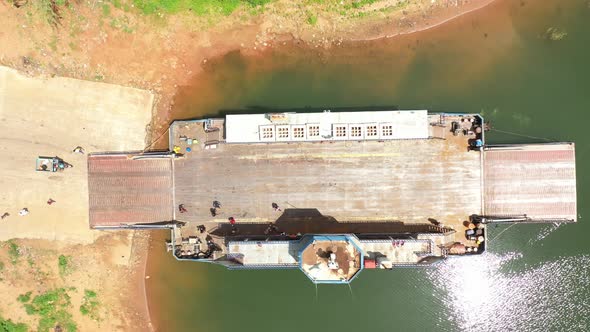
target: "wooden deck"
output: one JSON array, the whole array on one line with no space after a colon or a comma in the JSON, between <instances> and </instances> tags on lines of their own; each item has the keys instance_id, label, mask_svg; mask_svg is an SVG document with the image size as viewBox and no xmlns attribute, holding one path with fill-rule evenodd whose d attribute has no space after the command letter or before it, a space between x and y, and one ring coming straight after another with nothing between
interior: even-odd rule
<instances>
[{"instance_id":1,"label":"wooden deck","mask_svg":"<svg viewBox=\"0 0 590 332\"><path fill-rule=\"evenodd\" d=\"M481 156L479 151L467 151L467 136L451 136L445 140L441 139L320 143L224 144L213 150L194 149L186 158L174 160L175 205L184 204L188 212L176 216L180 221L207 222L227 222L227 217L234 217L238 223L251 222L273 222L282 214L270 205L276 202L281 209L317 209L323 214L342 222L387 221L400 221L408 223L439 223L449 226L460 225L472 214L481 214ZM223 204L216 217L212 217L210 211L214 200Z\"/></svg>"}]
</instances>

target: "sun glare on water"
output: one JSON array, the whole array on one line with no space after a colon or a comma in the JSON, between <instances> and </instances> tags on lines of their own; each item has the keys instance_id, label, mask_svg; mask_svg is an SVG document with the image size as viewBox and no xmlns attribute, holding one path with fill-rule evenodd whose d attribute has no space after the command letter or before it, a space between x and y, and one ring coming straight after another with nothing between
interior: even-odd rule
<instances>
[{"instance_id":1,"label":"sun glare on water","mask_svg":"<svg viewBox=\"0 0 590 332\"><path fill-rule=\"evenodd\" d=\"M590 326L590 293L587 286L590 280L590 256L585 255L572 257L566 257L525 268L519 271L510 271L510 267L521 259L522 255L518 253L502 254L484 253L483 255L462 259L449 259L430 272L432 280L436 280L436 295L440 296L448 303L447 308L455 324L463 331L587 331Z\"/></svg>"}]
</instances>

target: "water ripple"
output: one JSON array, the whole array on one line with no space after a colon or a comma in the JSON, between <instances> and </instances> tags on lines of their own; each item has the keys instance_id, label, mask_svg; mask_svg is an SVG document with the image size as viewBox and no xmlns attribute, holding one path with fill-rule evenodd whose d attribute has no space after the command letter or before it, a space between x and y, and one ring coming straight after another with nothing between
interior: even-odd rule
<instances>
[{"instance_id":1,"label":"water ripple","mask_svg":"<svg viewBox=\"0 0 590 332\"><path fill-rule=\"evenodd\" d=\"M590 277L590 255L585 255L570 257L561 257L556 260L542 263L534 266L527 266L521 271L505 271L516 261L521 260L522 254L512 253L500 255L488 253L479 256L459 259L450 259L430 271L432 280L438 281L435 285L435 296L443 299L454 322L463 331L590 331L590 292L588 288Z\"/></svg>"},{"instance_id":2,"label":"water ripple","mask_svg":"<svg viewBox=\"0 0 590 332\"><path fill-rule=\"evenodd\" d=\"M563 223L554 223L549 225L545 228L540 231L536 238L528 240L528 244L529 246L544 239L559 228L565 224Z\"/></svg>"}]
</instances>

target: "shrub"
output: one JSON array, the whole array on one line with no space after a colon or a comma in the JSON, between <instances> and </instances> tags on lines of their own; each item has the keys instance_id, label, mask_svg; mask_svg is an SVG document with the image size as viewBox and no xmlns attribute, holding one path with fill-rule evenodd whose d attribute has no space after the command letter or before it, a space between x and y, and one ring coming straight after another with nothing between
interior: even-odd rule
<instances>
[{"instance_id":1,"label":"shrub","mask_svg":"<svg viewBox=\"0 0 590 332\"><path fill-rule=\"evenodd\" d=\"M17 300L22 303L29 302L29 301L31 297L32 292L30 291L25 294L22 294L18 296Z\"/></svg>"}]
</instances>

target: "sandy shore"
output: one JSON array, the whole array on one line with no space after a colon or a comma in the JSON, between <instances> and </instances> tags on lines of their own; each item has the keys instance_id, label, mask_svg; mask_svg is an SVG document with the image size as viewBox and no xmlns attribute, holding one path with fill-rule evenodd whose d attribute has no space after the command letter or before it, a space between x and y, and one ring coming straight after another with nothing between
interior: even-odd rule
<instances>
[{"instance_id":1,"label":"sandy shore","mask_svg":"<svg viewBox=\"0 0 590 332\"><path fill-rule=\"evenodd\" d=\"M9 245L5 241L0 251L1 271L0 293L4 295L0 301L0 312L12 319L35 326L37 318L24 314L24 307L17 302L17 296L32 290L33 296L61 287L76 287L76 291L71 292L73 316L83 332L105 327L109 330L145 330L149 321L145 304L143 284L147 245L147 234L126 231L112 232L91 231L88 226L88 197L86 156L71 152L79 144L88 152L103 151L142 150L145 145L144 138L152 113L153 95L146 91L107 84L58 77L46 79L26 77L9 68L0 67L0 165L3 170L0 179L0 215L8 212L9 216L0 221L0 240L21 239L14 242L19 247L17 263L9 254ZM85 288L98 292L103 320L97 321L82 316L78 309ZM35 172L35 162L38 155L59 156L75 166L62 172ZM65 278L57 272L58 258L61 254L72 257L72 273ZM19 217L19 210L26 207L30 214ZM126 298L138 299L130 305ZM51 197L55 202L50 205L46 203Z\"/></svg>"},{"instance_id":2,"label":"sandy shore","mask_svg":"<svg viewBox=\"0 0 590 332\"><path fill-rule=\"evenodd\" d=\"M428 29L488 4L493 0L451 1L429 1L421 1L405 10L384 15L378 14L359 21L341 22L330 16L320 17L316 26L302 25L279 13L289 2L277 1L261 16L245 21L233 16L213 27L192 26L185 16L168 17L166 25L154 27L152 21L114 10L112 16L128 17L135 30L130 33L109 25L99 25L100 16L96 9L80 6L63 15L63 27L75 26L82 15L87 21L74 33L66 28L53 29L40 20L30 19L23 10L8 6L0 6L0 15L5 21L0 28L0 45L11 45L0 47L0 63L20 70L28 75L45 78L27 78L5 68L0 68L0 126L4 172L0 184L7 189L1 193L0 212L8 211L12 215L0 223L0 240L20 238L16 243L25 251L18 264L5 263L0 292L8 295L0 299L0 311L9 318L35 325L35 318L25 314L15 297L30 290L39 293L54 287L76 286L79 290L72 294L74 316L82 331L105 330L144 331L151 329L146 299L145 274L149 236L145 233L114 232L110 233L90 231L87 226L87 190L85 157L70 153L75 146L82 145L89 151L136 150L145 147L146 125L151 121L152 138L165 130L178 86L185 84L202 70L202 64L209 59L237 49L246 52L260 52L293 39L301 40L310 47L329 48L345 41L381 38ZM75 311L81 300L81 288L96 289L103 302L102 321L94 321ZM59 155L76 166L58 174L44 174L33 171L35 156L44 154ZM67 279L59 277L55 263L59 254L72 255L75 269ZM65 76L97 82L106 82L144 89L140 90L99 83L86 82L50 76ZM41 274L31 272L32 266L26 264L28 252ZM26 206L31 212L27 217L18 217L17 211ZM9 261L5 245L0 252L0 261ZM58 201L50 207L45 203L50 197ZM159 245L153 250L164 250Z\"/></svg>"},{"instance_id":3,"label":"sandy shore","mask_svg":"<svg viewBox=\"0 0 590 332\"><path fill-rule=\"evenodd\" d=\"M9 217L0 222L0 241L15 238L42 239L79 243L92 243L99 234L88 229L88 207L87 164L85 155L71 152L77 146L82 146L87 152L140 150L144 148L146 127L151 121L153 95L147 91L107 84L58 77L47 79L25 77L10 68L0 67L0 156L0 166L3 170L0 185L3 189L0 195L0 214L9 213ZM60 172L35 172L37 156L59 156L75 167ZM19 210L26 207L30 213L23 218L18 215ZM49 198L57 201L51 205L46 204Z\"/></svg>"},{"instance_id":4,"label":"sandy shore","mask_svg":"<svg viewBox=\"0 0 590 332\"><path fill-rule=\"evenodd\" d=\"M389 33L385 25L381 31L374 36L365 36L358 38L350 38L349 41L366 41L387 38L391 38L402 35L410 34L435 28L459 17L484 8L497 0L483 0L479 1L469 1L461 2L461 7L457 0L457 6L440 7L432 10L432 13L425 18L416 26L411 25L404 28L400 28L389 30L392 33Z\"/></svg>"}]
</instances>

